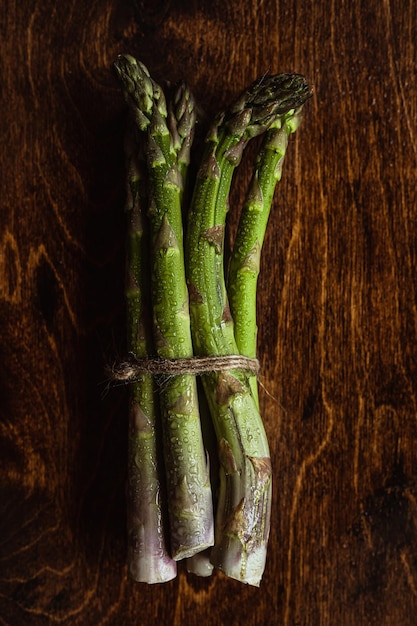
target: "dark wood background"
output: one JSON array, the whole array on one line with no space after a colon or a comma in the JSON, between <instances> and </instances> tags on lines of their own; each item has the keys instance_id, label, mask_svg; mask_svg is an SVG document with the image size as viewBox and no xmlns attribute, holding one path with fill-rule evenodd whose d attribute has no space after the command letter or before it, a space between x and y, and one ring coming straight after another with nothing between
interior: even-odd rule
<instances>
[{"instance_id":1,"label":"dark wood background","mask_svg":"<svg viewBox=\"0 0 417 626\"><path fill-rule=\"evenodd\" d=\"M253 0L109 1L3 1L1 14L0 283L1 370L0 623L6 625L175 625L391 626L415 624L417 605L417 233L416 188L417 134L416 41L417 3L412 0ZM126 389L107 389L103 365L123 352L123 166L122 139L125 107L110 65L121 51L133 54L146 63L157 80L185 78L210 116L264 71L296 71L307 75L316 92L306 106L304 122L292 140L266 238L260 282L259 356L262 363L262 410L271 445L274 470L274 507L267 567L260 589L247 587L218 574L205 581L181 572L172 583L148 587L127 580L125 561ZM232 217L237 209L250 169L242 166L233 195Z\"/></svg>"}]
</instances>

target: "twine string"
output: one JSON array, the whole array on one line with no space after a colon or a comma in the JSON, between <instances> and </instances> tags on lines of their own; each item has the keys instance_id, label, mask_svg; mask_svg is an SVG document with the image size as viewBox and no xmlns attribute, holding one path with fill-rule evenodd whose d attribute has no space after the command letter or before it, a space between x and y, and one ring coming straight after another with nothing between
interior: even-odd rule
<instances>
[{"instance_id":1,"label":"twine string","mask_svg":"<svg viewBox=\"0 0 417 626\"><path fill-rule=\"evenodd\" d=\"M179 358L174 359L152 358L146 358L138 359L133 355L129 355L129 358L113 365L110 370L110 378L115 381L128 383L136 380L142 373L148 373L154 376L161 376L166 377L182 374L187 374L200 375L212 372L216 372L237 369L245 371L257 377L260 367L258 359L246 357L241 355L221 355L201 357Z\"/></svg>"}]
</instances>

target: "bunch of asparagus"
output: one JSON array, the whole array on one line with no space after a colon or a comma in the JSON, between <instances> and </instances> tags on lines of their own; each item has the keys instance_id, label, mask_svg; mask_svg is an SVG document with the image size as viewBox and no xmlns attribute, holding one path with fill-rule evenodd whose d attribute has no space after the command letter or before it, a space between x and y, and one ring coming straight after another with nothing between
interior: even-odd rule
<instances>
[{"instance_id":1,"label":"bunch of asparagus","mask_svg":"<svg viewBox=\"0 0 417 626\"><path fill-rule=\"evenodd\" d=\"M125 142L129 226L126 285L128 342L131 358L128 465L128 568L134 580L150 583L169 581L176 576L176 562L186 558L188 571L209 576L214 566L230 577L258 587L264 570L270 523L271 497L271 467L268 443L259 410L256 371L256 289L261 249L276 183L280 178L288 137L300 124L303 104L312 93L303 76L295 74L266 75L252 84L229 108L216 117L208 133L195 180L189 180L189 166L197 114L194 100L185 83L168 90L169 98L141 62L125 54L114 63L130 113ZM228 201L233 175L249 140L260 134L264 135L242 210L228 273L224 261L224 238ZM213 425L217 443L209 456L206 419ZM192 191L189 207L185 201L187 184ZM202 387L196 381L201 373ZM216 467L218 478L212 477Z\"/></svg>"}]
</instances>

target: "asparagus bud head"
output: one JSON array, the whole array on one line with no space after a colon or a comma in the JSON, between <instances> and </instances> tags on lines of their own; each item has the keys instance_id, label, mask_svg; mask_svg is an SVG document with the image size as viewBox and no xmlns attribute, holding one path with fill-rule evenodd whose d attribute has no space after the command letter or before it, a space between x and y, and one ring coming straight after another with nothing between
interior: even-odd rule
<instances>
[{"instance_id":1,"label":"asparagus bud head","mask_svg":"<svg viewBox=\"0 0 417 626\"><path fill-rule=\"evenodd\" d=\"M229 112L227 124L231 133L242 134L238 131L244 132L248 139L264 132L273 122L293 109L298 109L313 94L304 76L292 73L283 73L285 74L267 75L255 81L235 102Z\"/></svg>"}]
</instances>

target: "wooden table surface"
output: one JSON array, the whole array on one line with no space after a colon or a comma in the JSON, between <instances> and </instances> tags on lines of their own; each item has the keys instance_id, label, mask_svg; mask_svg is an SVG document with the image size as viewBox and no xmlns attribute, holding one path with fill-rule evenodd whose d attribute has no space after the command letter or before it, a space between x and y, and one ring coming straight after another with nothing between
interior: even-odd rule
<instances>
[{"instance_id":1,"label":"wooden table surface","mask_svg":"<svg viewBox=\"0 0 417 626\"><path fill-rule=\"evenodd\" d=\"M1 218L0 242L1 406L0 625L163 625L412 626L417 618L417 226L416 197L417 133L416 43L417 3L412 0L301 1L154 0L121 1L15 2L5 0L1 16ZM245 586L218 573L205 580L184 573L165 585L148 586L131 582L126 575L125 495L127 433L126 388L107 389L103 367L123 351L124 182L122 141L125 106L111 66L122 51L141 58L158 80L185 78L209 116L263 72L298 71L314 85L314 97L306 104L304 122L291 141L264 247L259 304L259 355L262 365L261 407L271 446L274 475L272 526L266 571L260 589ZM242 168L232 195L232 225L250 171Z\"/></svg>"}]
</instances>

